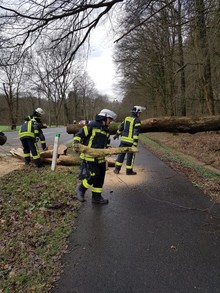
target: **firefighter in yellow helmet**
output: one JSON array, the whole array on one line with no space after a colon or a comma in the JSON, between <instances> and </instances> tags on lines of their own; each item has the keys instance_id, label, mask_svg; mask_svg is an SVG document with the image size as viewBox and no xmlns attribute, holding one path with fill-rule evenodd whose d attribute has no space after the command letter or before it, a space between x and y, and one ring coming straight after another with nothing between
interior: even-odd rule
<instances>
[{"instance_id":1,"label":"firefighter in yellow helmet","mask_svg":"<svg viewBox=\"0 0 220 293\"><path fill-rule=\"evenodd\" d=\"M76 194L79 201L83 202L85 199L85 193L88 188L92 187L92 203L97 204L108 204L108 200L102 197L102 191L105 177L106 169L105 157L94 158L84 153L80 153L80 158L82 159L80 176L78 178L82 180L76 189ZM73 140L73 144L75 151L78 151L78 143L94 148L101 149L106 148L110 146L110 136L108 127L111 122L116 119L116 114L112 111L108 109L102 109L96 117L94 121L92 121L86 125L74 136Z\"/></svg>"},{"instance_id":2,"label":"firefighter in yellow helmet","mask_svg":"<svg viewBox=\"0 0 220 293\"><path fill-rule=\"evenodd\" d=\"M140 116L143 110L147 109L146 108L141 106L134 106L131 111L131 115L126 117L119 127L115 136L114 135L114 139L119 138L120 135L121 137L121 141L119 147L128 147L133 146L137 147L138 143L140 129L141 125ZM135 153L127 153L126 170L126 174L129 175L134 175L138 174L133 170L134 161L135 157ZM118 154L117 159L115 165L114 173L118 175L120 171L126 154L124 153L120 153L122 154Z\"/></svg>"}]
</instances>

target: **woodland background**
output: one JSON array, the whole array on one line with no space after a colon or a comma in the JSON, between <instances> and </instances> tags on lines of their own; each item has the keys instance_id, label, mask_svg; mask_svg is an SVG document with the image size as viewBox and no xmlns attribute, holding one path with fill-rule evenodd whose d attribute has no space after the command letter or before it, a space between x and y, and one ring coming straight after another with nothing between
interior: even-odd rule
<instances>
[{"instance_id":1,"label":"woodland background","mask_svg":"<svg viewBox=\"0 0 220 293\"><path fill-rule=\"evenodd\" d=\"M133 105L147 106L147 110L143 118L163 116L189 116L196 117L220 114L220 0L196 0L154 1L150 0L74 1L54 1L46 2L17 0L15 4L3 0L0 10L0 21L1 25L0 36L0 124L10 124L12 129L18 125L26 115L31 113L35 107L42 107L46 112L44 119L48 125L66 125L76 120L86 119L90 120L94 118L95 114L103 108L109 108L118 113L119 121L130 112ZM112 101L108 97L98 94L92 79L85 70L86 57L89 49L89 36L92 30L101 23L105 22L107 18L111 20L115 38L114 60L117 67L118 84L116 86L118 98Z\"/></svg>"}]
</instances>

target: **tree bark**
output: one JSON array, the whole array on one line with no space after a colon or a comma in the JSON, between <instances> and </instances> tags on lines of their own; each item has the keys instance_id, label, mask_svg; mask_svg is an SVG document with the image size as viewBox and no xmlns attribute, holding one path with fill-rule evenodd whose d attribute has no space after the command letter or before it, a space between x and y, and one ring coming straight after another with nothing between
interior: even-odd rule
<instances>
[{"instance_id":1,"label":"tree bark","mask_svg":"<svg viewBox=\"0 0 220 293\"><path fill-rule=\"evenodd\" d=\"M203 87L203 96L206 102L208 111L210 115L214 115L215 113L215 107L213 91L212 82L211 64L207 34L207 28L205 12L206 13L205 1L203 0L195 0L196 19L197 21L198 40L198 44L200 47L202 57L203 71L203 75L201 80Z\"/></svg>"},{"instance_id":2,"label":"tree bark","mask_svg":"<svg viewBox=\"0 0 220 293\"><path fill-rule=\"evenodd\" d=\"M137 147L119 147L103 149L99 149L91 148L87 146L81 145L80 143L79 148L80 153L84 153L96 158L101 157L106 157L104 156L119 154L119 153L134 152L132 153L138 152L138 151Z\"/></svg>"},{"instance_id":3,"label":"tree bark","mask_svg":"<svg viewBox=\"0 0 220 293\"><path fill-rule=\"evenodd\" d=\"M189 133L193 134L198 132L211 131L215 131L220 130L220 115L216 116L210 116L198 118L184 117L159 117L146 119L141 122L141 133L154 132L161 132L184 133ZM71 134L75 134L83 127L79 125L68 125L66 129L67 133ZM109 128L110 134L115 134L120 124L121 123L112 123Z\"/></svg>"}]
</instances>

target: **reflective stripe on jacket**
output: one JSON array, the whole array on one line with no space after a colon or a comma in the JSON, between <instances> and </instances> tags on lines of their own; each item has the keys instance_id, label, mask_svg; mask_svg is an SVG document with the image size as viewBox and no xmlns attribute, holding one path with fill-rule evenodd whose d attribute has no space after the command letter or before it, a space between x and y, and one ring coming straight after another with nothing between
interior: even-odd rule
<instances>
[{"instance_id":1,"label":"reflective stripe on jacket","mask_svg":"<svg viewBox=\"0 0 220 293\"><path fill-rule=\"evenodd\" d=\"M141 124L140 119L137 117L133 115L126 117L119 127L119 128L117 131L117 135L121 135L121 141L127 143L137 145L138 143L139 135Z\"/></svg>"},{"instance_id":2,"label":"reflective stripe on jacket","mask_svg":"<svg viewBox=\"0 0 220 293\"><path fill-rule=\"evenodd\" d=\"M38 134L39 132L36 128L35 130L34 124L32 120L28 121L25 121L22 125L19 131L18 136L21 140L21 138L30 137L35 138Z\"/></svg>"},{"instance_id":3,"label":"reflective stripe on jacket","mask_svg":"<svg viewBox=\"0 0 220 293\"><path fill-rule=\"evenodd\" d=\"M29 115L25 120L25 121L21 127L21 128L19 131L18 136L20 139L28 137L32 137L36 139L37 142L39 138L42 148L45 149L46 147L46 142L45 137L42 130L40 125L42 124L40 121L40 119L32 115ZM35 120L38 119L38 121Z\"/></svg>"},{"instance_id":4,"label":"reflective stripe on jacket","mask_svg":"<svg viewBox=\"0 0 220 293\"><path fill-rule=\"evenodd\" d=\"M92 121L87 125L86 125L82 128L80 130L74 137L72 142L77 142L87 146L91 148L102 149L106 148L110 143L110 136L109 132L108 127L104 126L101 122L97 121ZM105 157L100 157L95 159L95 158L87 154L81 153L80 158L84 160L93 162L96 160L100 163L105 161Z\"/></svg>"}]
</instances>

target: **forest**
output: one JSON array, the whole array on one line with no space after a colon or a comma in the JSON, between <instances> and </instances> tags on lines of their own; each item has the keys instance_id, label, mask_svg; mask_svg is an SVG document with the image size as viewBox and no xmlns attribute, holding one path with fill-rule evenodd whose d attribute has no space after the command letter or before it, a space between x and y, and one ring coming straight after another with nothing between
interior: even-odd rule
<instances>
[{"instance_id":1,"label":"forest","mask_svg":"<svg viewBox=\"0 0 220 293\"><path fill-rule=\"evenodd\" d=\"M42 107L46 110L45 122L49 125L66 125L82 119L92 120L101 108L110 108L117 113L119 121L128 114L133 105L141 105L147 108L144 118L169 116L186 117L195 117L220 115L220 0L183 0L163 1L141 0L67 1L63 0L55 1L46 1L18 0L14 3L2 0L0 8L0 20L1 24L0 37L0 108L1 112L0 124L10 124L12 129L21 123L22 119L36 107ZM114 61L117 67L118 82L116 86L119 99L112 102L108 96L101 95L96 89L92 79L85 70L85 62L89 47L89 37L93 30L110 18L112 25L112 29L115 35L114 48Z\"/></svg>"}]
</instances>

